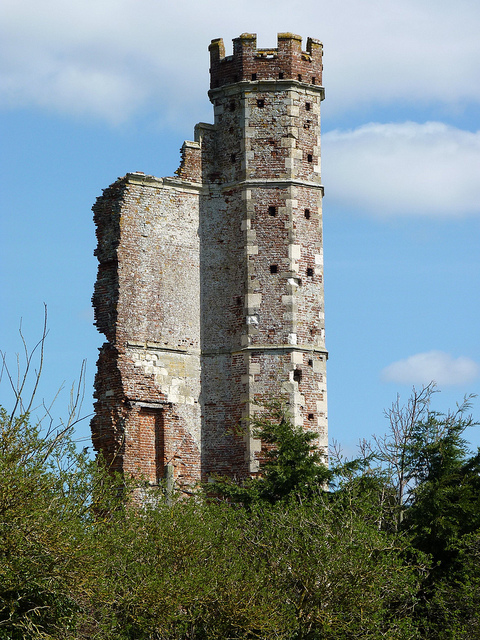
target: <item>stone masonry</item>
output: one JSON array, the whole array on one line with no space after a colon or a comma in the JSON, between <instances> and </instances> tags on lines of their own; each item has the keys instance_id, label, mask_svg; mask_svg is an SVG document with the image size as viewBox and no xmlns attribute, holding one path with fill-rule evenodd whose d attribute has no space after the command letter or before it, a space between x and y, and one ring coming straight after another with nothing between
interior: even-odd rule
<instances>
[{"instance_id":1,"label":"stone masonry","mask_svg":"<svg viewBox=\"0 0 480 640\"><path fill-rule=\"evenodd\" d=\"M197 124L194 142L184 142L176 177L160 178L131 172L106 189L93 207L97 233L98 276L93 297L96 326L108 339L100 350L95 386L95 416L92 421L93 444L115 469L155 485L166 475L185 486L221 473L240 478L256 473L261 443L237 425L246 424L263 399L282 396L288 401L295 424L318 433L318 445L327 451L326 361L324 315L320 151L320 104L323 99L321 42L310 37L304 52L300 36L282 32L276 49L257 49L255 34L243 34L233 41L233 55L226 56L222 39L210 43L211 83L209 97L214 106L214 124Z\"/></svg>"}]
</instances>

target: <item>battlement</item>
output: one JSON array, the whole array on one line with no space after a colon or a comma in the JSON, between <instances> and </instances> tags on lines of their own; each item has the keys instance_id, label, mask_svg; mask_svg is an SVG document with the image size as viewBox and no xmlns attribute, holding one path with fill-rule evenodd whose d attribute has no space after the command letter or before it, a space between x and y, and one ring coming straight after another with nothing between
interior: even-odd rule
<instances>
[{"instance_id":1,"label":"battlement","mask_svg":"<svg viewBox=\"0 0 480 640\"><path fill-rule=\"evenodd\" d=\"M302 51L302 37L291 33L278 33L278 47L273 49L257 49L256 43L257 39L256 34L245 33L233 40L233 55L225 57L225 49L223 39L214 39L209 46L210 56L210 63L211 89L226 85L244 81L253 82L265 80L293 80L311 85L322 85L322 59L323 47L321 41L308 37L306 51Z\"/></svg>"}]
</instances>

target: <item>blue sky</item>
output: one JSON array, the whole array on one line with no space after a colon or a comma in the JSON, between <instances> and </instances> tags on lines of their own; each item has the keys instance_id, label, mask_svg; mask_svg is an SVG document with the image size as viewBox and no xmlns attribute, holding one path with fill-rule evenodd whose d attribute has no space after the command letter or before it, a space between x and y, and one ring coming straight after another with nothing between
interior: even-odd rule
<instances>
[{"instance_id":1,"label":"blue sky","mask_svg":"<svg viewBox=\"0 0 480 640\"><path fill-rule=\"evenodd\" d=\"M96 273L94 226L90 209L102 189L130 170L161 176L172 175L179 162L179 151L184 139L192 139L195 122L213 120L208 97L208 43L222 36L229 52L232 38L243 32L257 32L259 47L276 46L276 32L289 31L323 40L326 96L322 114L326 320L330 435L350 454L359 440L388 429L383 413L399 395L406 400L411 389L435 379L441 392L434 397L434 407L444 411L468 394L480 392L479 287L480 283L480 4L474 0L328 0L296 5L289 0L167 2L156 0L4 0L0 9L0 106L2 190L0 196L0 345L12 367L21 345L18 333L20 320L29 345L40 336L44 302L48 305L49 321L45 367L38 399L50 400L65 380L54 409L56 417L65 416L70 384L77 378L83 358L87 360L84 414L90 413L97 351L103 340L93 326L90 300ZM0 384L0 403L10 406L5 376ZM88 419L78 426L78 438L88 445ZM480 445L480 430L468 434L473 445ZM480 418L480 402L474 402L474 414Z\"/></svg>"}]
</instances>

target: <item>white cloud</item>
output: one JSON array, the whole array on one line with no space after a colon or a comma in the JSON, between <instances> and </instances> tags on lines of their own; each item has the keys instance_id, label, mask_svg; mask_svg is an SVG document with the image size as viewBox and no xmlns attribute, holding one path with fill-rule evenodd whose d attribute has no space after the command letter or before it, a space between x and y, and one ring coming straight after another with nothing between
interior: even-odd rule
<instances>
[{"instance_id":1,"label":"white cloud","mask_svg":"<svg viewBox=\"0 0 480 640\"><path fill-rule=\"evenodd\" d=\"M399 124L369 124L350 131L332 131L323 135L324 182L326 186L326 196L331 202L355 211L359 210L377 216L393 216L424 215L446 217L480 213L480 132L473 133L437 122L417 123L408 122Z\"/></svg>"},{"instance_id":2,"label":"white cloud","mask_svg":"<svg viewBox=\"0 0 480 640\"><path fill-rule=\"evenodd\" d=\"M325 46L325 66L328 106L333 111L357 109L359 105L437 103L456 106L471 102L480 103L480 39L480 4L465 0L405 0L398 4L387 0L322 0L316 11L292 10L291 0L227 0L220 6L215 0L184 0L169 3L152 0L3 0L0 9L0 95L4 105L38 105L68 113L92 115L116 122L129 117L141 108L152 104L161 118L194 119L200 110L207 112L208 107L205 96L208 78L208 44L212 38L223 37L229 50L231 38L245 31L257 31L260 46L275 46L277 31L291 31L323 39Z\"/></svg>"},{"instance_id":3,"label":"white cloud","mask_svg":"<svg viewBox=\"0 0 480 640\"><path fill-rule=\"evenodd\" d=\"M440 351L431 351L424 353L417 354L391 364L382 371L381 377L385 381L411 385L416 384L428 384L433 380L440 386L461 385L466 384L474 380L480 374L480 366L468 357L453 358L450 354Z\"/></svg>"}]
</instances>

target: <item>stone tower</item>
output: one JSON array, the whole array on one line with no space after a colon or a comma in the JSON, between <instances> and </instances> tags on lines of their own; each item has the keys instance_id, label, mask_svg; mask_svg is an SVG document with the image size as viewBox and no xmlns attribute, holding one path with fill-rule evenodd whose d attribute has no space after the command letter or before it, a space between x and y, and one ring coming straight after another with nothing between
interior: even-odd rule
<instances>
[{"instance_id":1,"label":"stone tower","mask_svg":"<svg viewBox=\"0 0 480 640\"><path fill-rule=\"evenodd\" d=\"M93 300L97 327L108 339L100 350L95 387L96 402L92 430L94 444L118 470L146 478L152 485L169 473L180 484L189 484L217 473L243 477L255 472L261 443L236 427L258 410L258 402L273 396L287 398L295 424L319 433L319 447L327 446L326 379L326 354L324 338L323 273L320 155L320 104L325 95L322 85L322 44L310 37L304 52L300 36L279 33L276 49L257 49L255 34L243 34L234 40L233 56L226 56L221 38L210 44L211 78L210 99L214 105L215 123L196 125L194 142L183 143L181 164L175 177L161 179L139 173L128 174L106 189L93 208L97 227L99 271Z\"/></svg>"}]
</instances>

